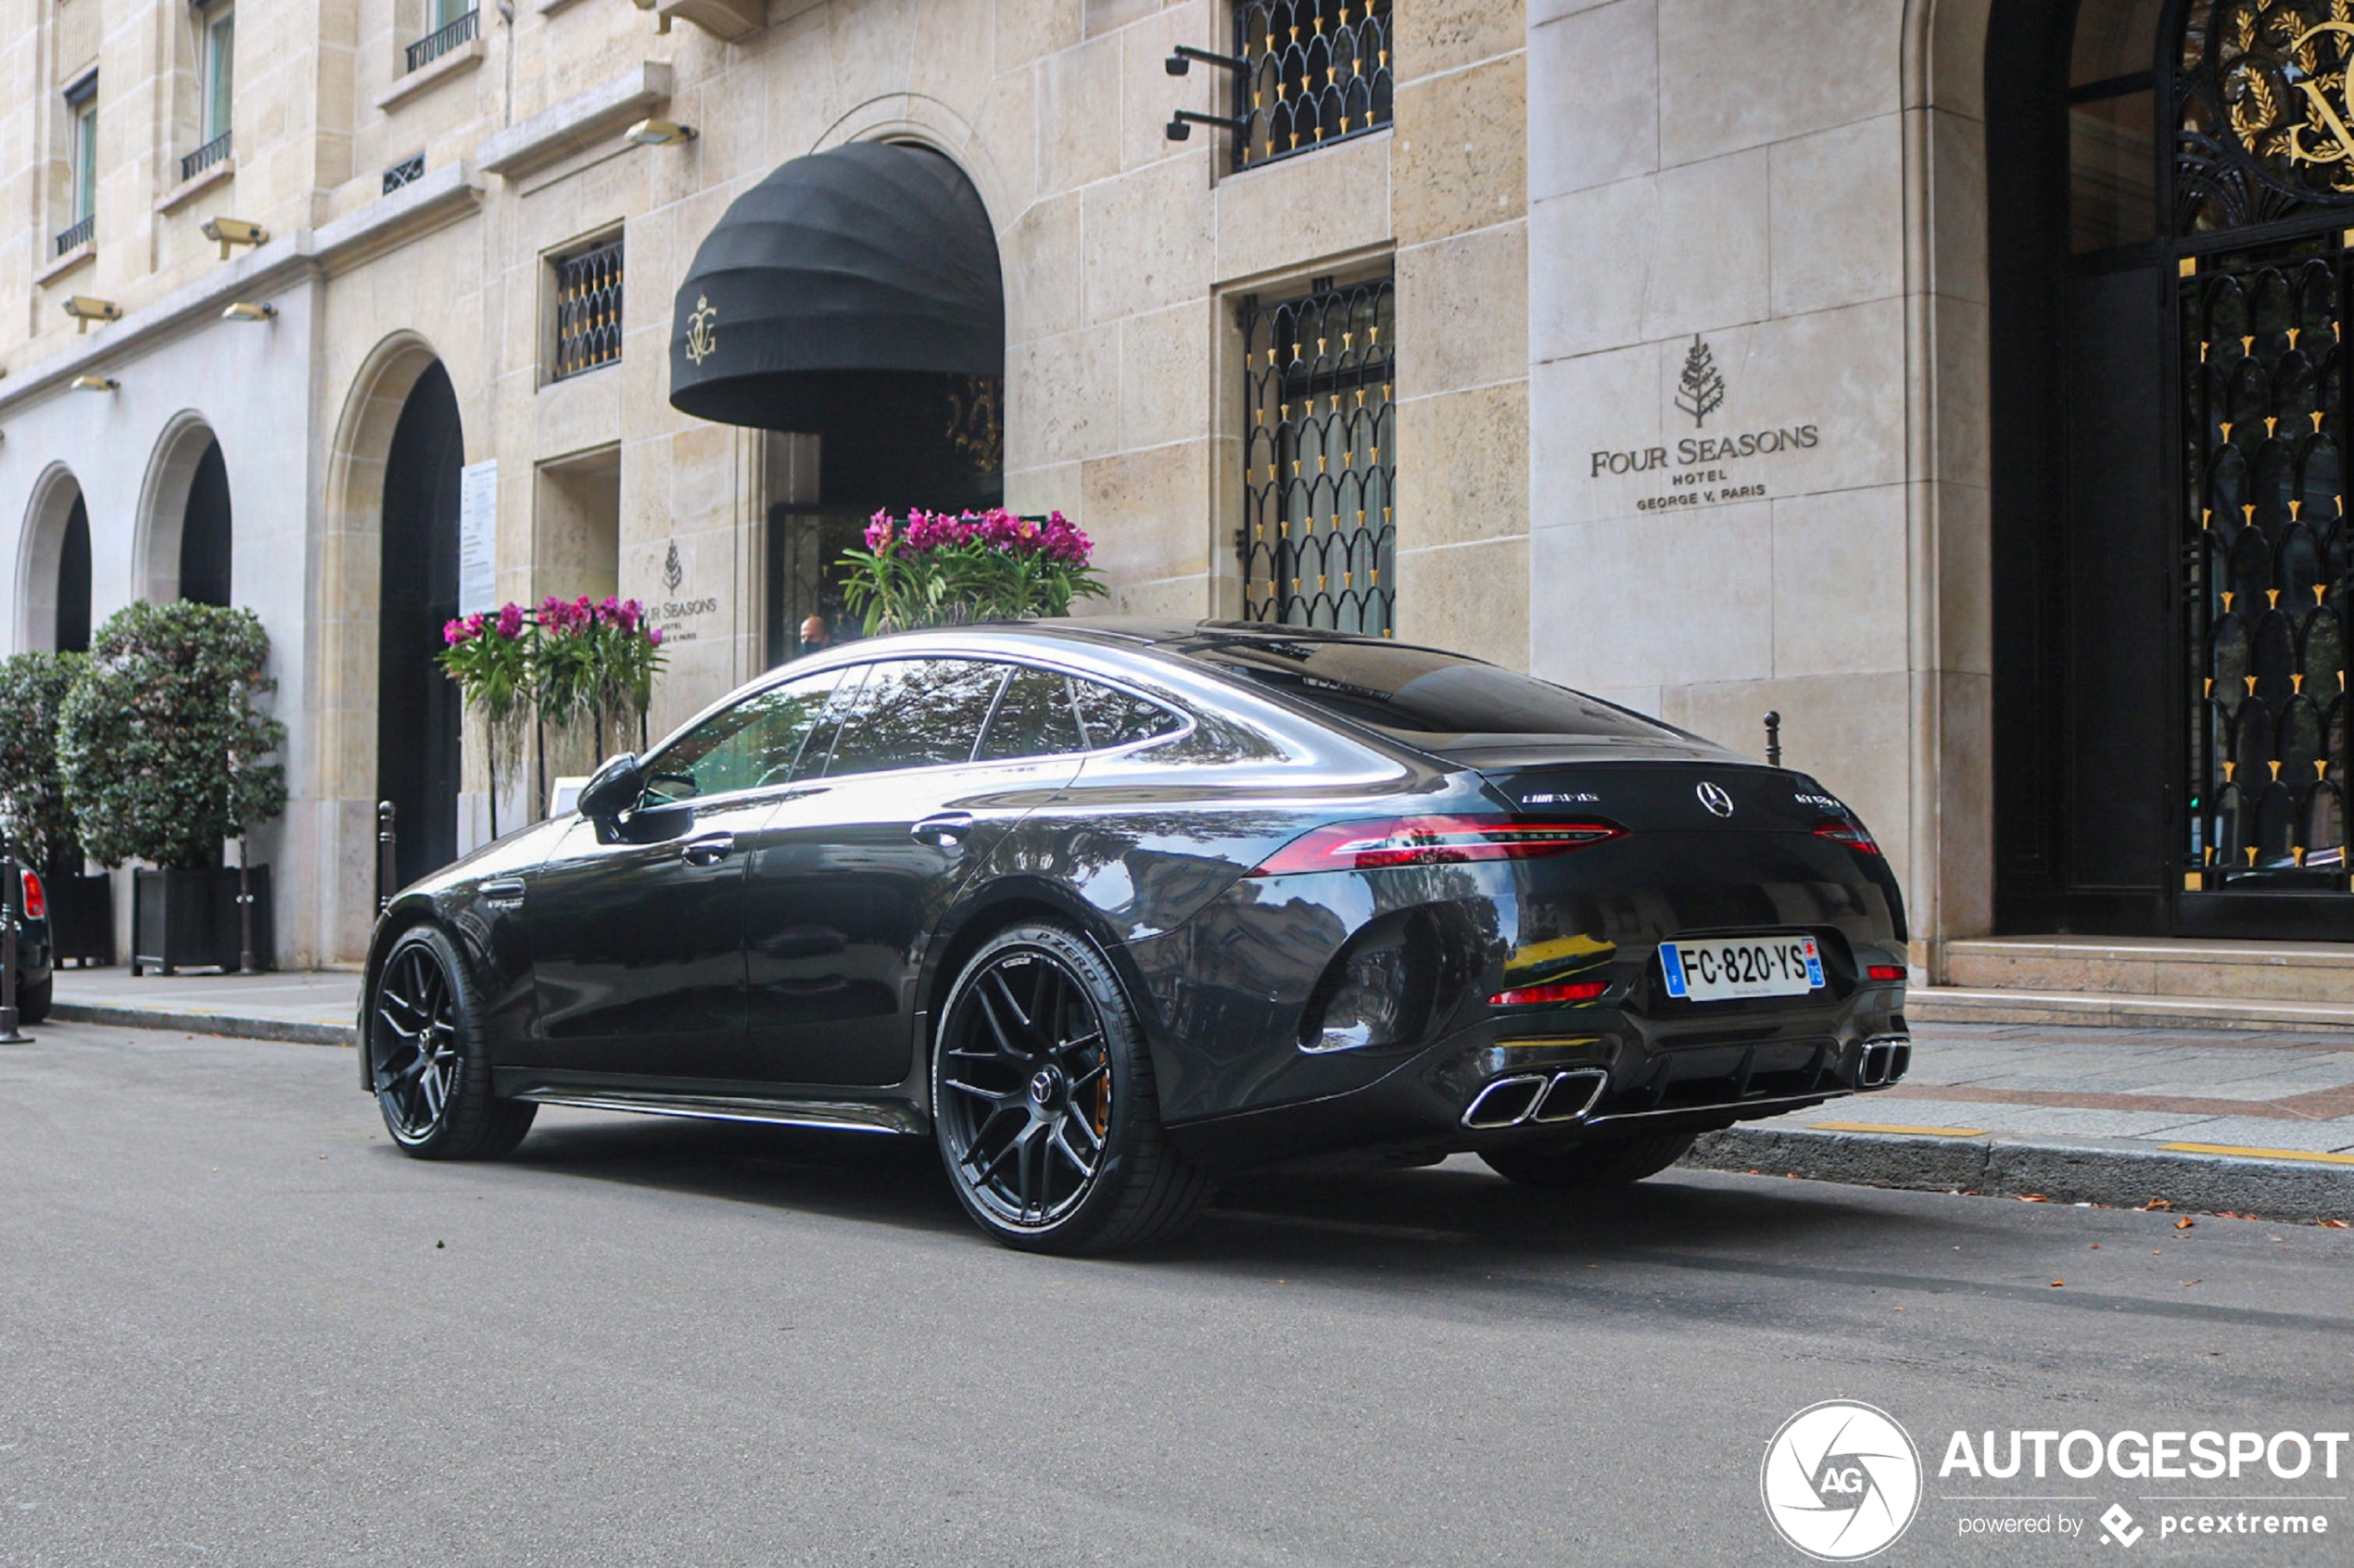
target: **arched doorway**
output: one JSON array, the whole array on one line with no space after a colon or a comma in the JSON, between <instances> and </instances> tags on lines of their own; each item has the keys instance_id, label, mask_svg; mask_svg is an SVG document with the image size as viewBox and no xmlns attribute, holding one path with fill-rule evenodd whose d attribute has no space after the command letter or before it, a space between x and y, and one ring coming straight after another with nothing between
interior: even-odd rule
<instances>
[{"instance_id":1,"label":"arched doorway","mask_svg":"<svg viewBox=\"0 0 2354 1568\"><path fill-rule=\"evenodd\" d=\"M190 411L175 417L158 441L142 494L138 539L138 589L153 602L178 599L224 607L233 603L232 517L228 474L221 449L206 420Z\"/></svg>"},{"instance_id":2,"label":"arched doorway","mask_svg":"<svg viewBox=\"0 0 2354 1568\"><path fill-rule=\"evenodd\" d=\"M995 233L978 191L956 162L926 145L869 140L790 160L732 203L700 246L675 298L670 401L698 417L794 436L789 453L769 469L792 480L773 484L765 545L769 662L791 655L802 620L814 613L844 632L836 565L876 511L983 509L1002 502L1005 302Z\"/></svg>"},{"instance_id":3,"label":"arched doorway","mask_svg":"<svg viewBox=\"0 0 2354 1568\"><path fill-rule=\"evenodd\" d=\"M200 603L226 607L232 603L232 523L228 478L218 440L207 443L192 480L184 513L178 560L179 597Z\"/></svg>"},{"instance_id":4,"label":"arched doorway","mask_svg":"<svg viewBox=\"0 0 2354 1568\"><path fill-rule=\"evenodd\" d=\"M61 464L55 464L35 483L23 533L17 575L19 597L17 648L27 651L85 651L92 631L92 547L87 506L77 478Z\"/></svg>"},{"instance_id":5,"label":"arched doorway","mask_svg":"<svg viewBox=\"0 0 2354 1568\"><path fill-rule=\"evenodd\" d=\"M397 808L399 882L405 884L456 858L462 754L462 708L457 690L435 664L445 624L458 613L459 517L462 438L458 404L449 376L437 360L419 374L401 409L386 459L382 499L377 698L377 795Z\"/></svg>"},{"instance_id":6,"label":"arched doorway","mask_svg":"<svg viewBox=\"0 0 2354 1568\"><path fill-rule=\"evenodd\" d=\"M2354 282L2354 141L2345 84L2354 34L2298 0L2083 0L2074 8L1998 0L1990 31L1986 87L1992 276L1998 918L2006 929L2281 938L2354 938L2348 857L2349 534L2344 473L2348 415L2340 341Z\"/></svg>"}]
</instances>

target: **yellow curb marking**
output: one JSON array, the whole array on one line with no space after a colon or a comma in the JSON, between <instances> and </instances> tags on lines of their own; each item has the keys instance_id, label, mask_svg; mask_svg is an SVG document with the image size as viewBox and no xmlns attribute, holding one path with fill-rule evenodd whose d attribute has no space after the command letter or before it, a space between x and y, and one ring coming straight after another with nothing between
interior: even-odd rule
<instances>
[{"instance_id":1,"label":"yellow curb marking","mask_svg":"<svg viewBox=\"0 0 2354 1568\"><path fill-rule=\"evenodd\" d=\"M1986 1135L1989 1130L1943 1127L1866 1123L1828 1120L1803 1124L1808 1129L1874 1133L1917 1135L1940 1137L1974 1137Z\"/></svg>"},{"instance_id":2,"label":"yellow curb marking","mask_svg":"<svg viewBox=\"0 0 2354 1568\"><path fill-rule=\"evenodd\" d=\"M2348 1165L2354 1165L2354 1155L2324 1152L2314 1152L2192 1143L2169 1143L2159 1145L2165 1151L2243 1157Z\"/></svg>"}]
</instances>

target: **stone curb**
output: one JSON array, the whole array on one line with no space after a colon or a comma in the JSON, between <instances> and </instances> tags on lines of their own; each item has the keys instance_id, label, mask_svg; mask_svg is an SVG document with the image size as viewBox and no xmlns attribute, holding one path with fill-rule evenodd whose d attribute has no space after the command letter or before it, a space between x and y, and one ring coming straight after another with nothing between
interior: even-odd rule
<instances>
[{"instance_id":1,"label":"stone curb","mask_svg":"<svg viewBox=\"0 0 2354 1568\"><path fill-rule=\"evenodd\" d=\"M1915 1190L2015 1196L2041 1195L2054 1201L2136 1208L2161 1198L2177 1209L2297 1222L2354 1218L2354 1165L2176 1152L2122 1140L2086 1138L2059 1141L1998 1133L1981 1138L1948 1138L1749 1127L1702 1134L1682 1166Z\"/></svg>"},{"instance_id":2,"label":"stone curb","mask_svg":"<svg viewBox=\"0 0 2354 1568\"><path fill-rule=\"evenodd\" d=\"M58 1001L52 1003L49 1017L57 1020L146 1029L168 1030L234 1038L350 1047L357 1045L357 1026L228 1015L199 1011L175 1011Z\"/></svg>"}]
</instances>

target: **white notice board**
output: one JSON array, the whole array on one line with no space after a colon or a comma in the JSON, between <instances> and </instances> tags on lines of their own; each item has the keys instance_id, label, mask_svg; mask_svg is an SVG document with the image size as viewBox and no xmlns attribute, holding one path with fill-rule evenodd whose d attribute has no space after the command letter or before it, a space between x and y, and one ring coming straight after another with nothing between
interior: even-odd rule
<instances>
[{"instance_id":1,"label":"white notice board","mask_svg":"<svg viewBox=\"0 0 2354 1568\"><path fill-rule=\"evenodd\" d=\"M459 613L462 616L497 609L495 569L497 462L492 460L462 468L461 492Z\"/></svg>"}]
</instances>

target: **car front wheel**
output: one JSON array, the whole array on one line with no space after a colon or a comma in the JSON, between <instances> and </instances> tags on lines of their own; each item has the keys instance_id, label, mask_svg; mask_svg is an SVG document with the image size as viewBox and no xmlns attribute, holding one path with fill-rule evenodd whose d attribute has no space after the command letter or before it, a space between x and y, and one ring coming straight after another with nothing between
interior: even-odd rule
<instances>
[{"instance_id":1,"label":"car front wheel","mask_svg":"<svg viewBox=\"0 0 2354 1568\"><path fill-rule=\"evenodd\" d=\"M512 1151L530 1129L537 1106L529 1103L499 1100L491 1094L491 1068L477 1028L479 1013L470 979L448 938L435 928L419 926L397 939L373 987L365 1047L370 1053L370 1077L386 1128L401 1149L414 1157L449 1159L496 1158Z\"/></svg>"},{"instance_id":2,"label":"car front wheel","mask_svg":"<svg viewBox=\"0 0 2354 1568\"><path fill-rule=\"evenodd\" d=\"M1151 1064L1133 1009L1109 963L1078 933L1057 924L1017 925L989 940L968 959L947 997L934 1044L931 1090L936 1132L953 1186L968 1212L996 1239L1017 1248L1069 1255L1105 1253L1166 1240L1192 1222L1208 1196L1208 1178L1172 1148L1159 1122Z\"/></svg>"}]
</instances>

